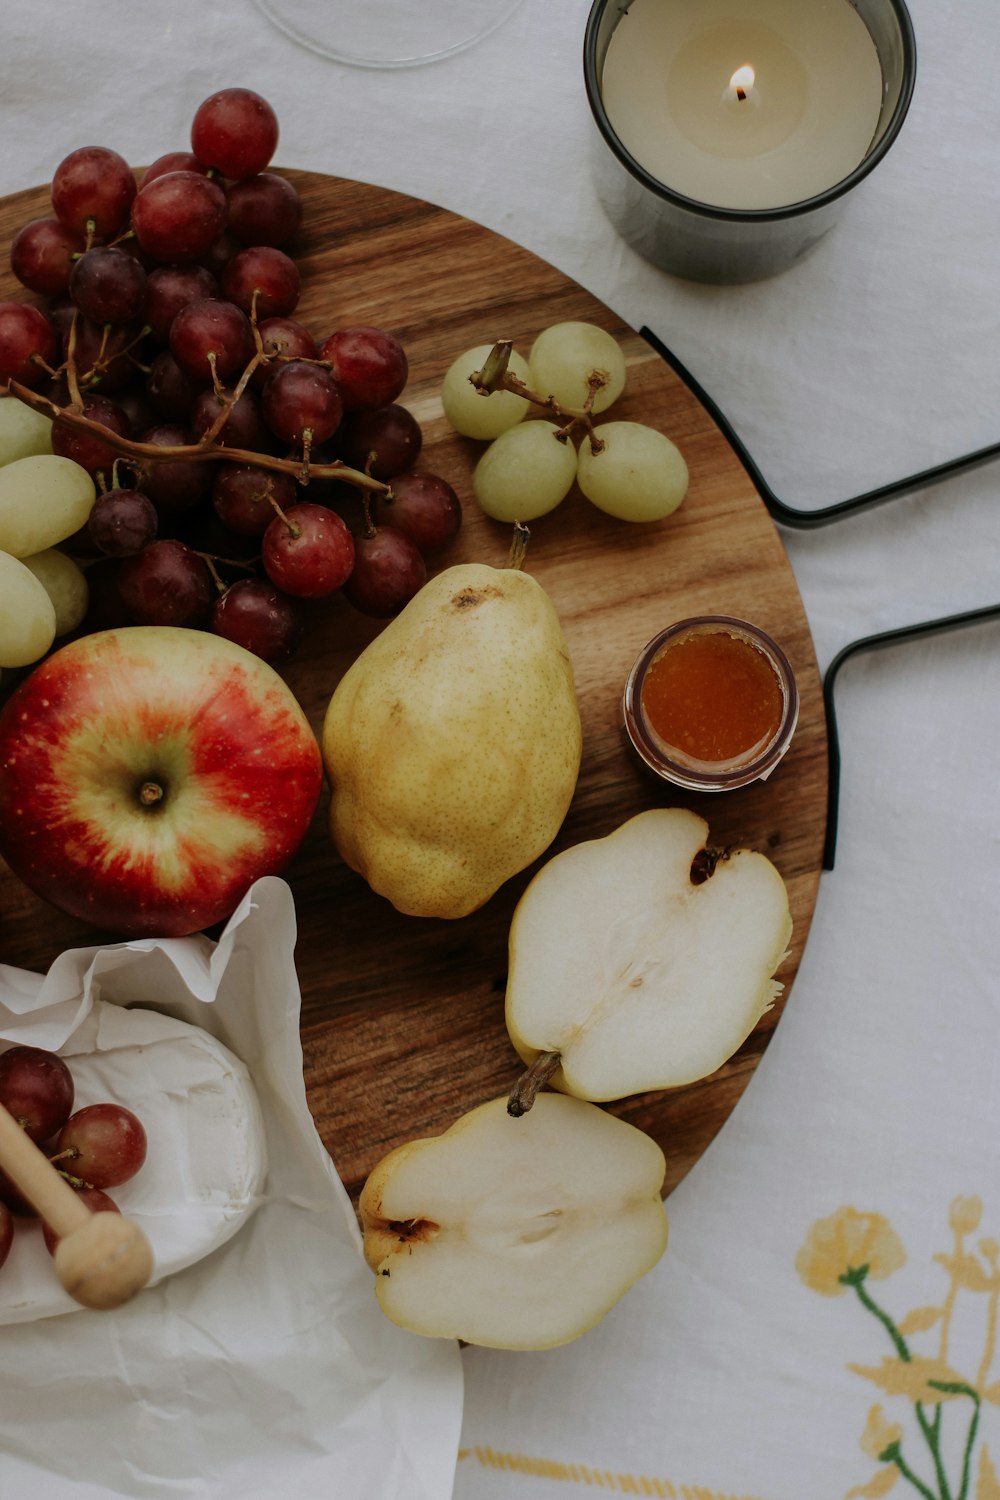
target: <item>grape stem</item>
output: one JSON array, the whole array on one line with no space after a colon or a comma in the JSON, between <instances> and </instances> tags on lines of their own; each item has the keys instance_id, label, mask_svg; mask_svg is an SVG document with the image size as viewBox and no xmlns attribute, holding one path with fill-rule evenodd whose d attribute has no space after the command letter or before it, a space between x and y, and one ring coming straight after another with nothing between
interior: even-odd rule
<instances>
[{"instance_id":1,"label":"grape stem","mask_svg":"<svg viewBox=\"0 0 1000 1500\"><path fill-rule=\"evenodd\" d=\"M486 395L499 390L509 391L556 416L565 424L554 434L558 440L565 443L581 428L587 433L593 454L602 452L606 443L595 435L592 414L593 402L608 381L607 372L593 369L587 378L587 394L582 412L578 415L570 414L552 395L542 397L507 368L513 347L511 340L501 340L494 343L481 369L468 377L477 390Z\"/></svg>"},{"instance_id":2,"label":"grape stem","mask_svg":"<svg viewBox=\"0 0 1000 1500\"><path fill-rule=\"evenodd\" d=\"M337 479L374 494L390 493L390 486L346 465L340 460L319 464L294 458L281 458L254 451L219 445L209 434L224 423L226 411L197 444L159 445L140 442L120 436L72 408L64 408L40 393L12 379L8 384L9 391L31 409L78 432L97 437L110 448L141 466L170 461L223 461L246 464L275 472L289 474L301 484L306 484L311 477ZM72 386L73 376L71 363L67 372Z\"/></svg>"}]
</instances>

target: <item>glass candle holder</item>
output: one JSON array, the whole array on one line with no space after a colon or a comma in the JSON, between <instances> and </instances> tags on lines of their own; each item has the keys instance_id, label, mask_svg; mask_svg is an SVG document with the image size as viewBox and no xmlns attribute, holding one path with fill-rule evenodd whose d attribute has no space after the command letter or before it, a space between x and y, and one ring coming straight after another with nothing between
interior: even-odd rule
<instances>
[{"instance_id":1,"label":"glass candle holder","mask_svg":"<svg viewBox=\"0 0 1000 1500\"><path fill-rule=\"evenodd\" d=\"M848 197L885 156L898 134L912 98L916 67L916 40L904 0L759 0L737 12L712 0L594 0L583 43L585 85L596 128L593 139L595 181L604 209L619 232L644 257L673 274L703 282L734 283L765 279L803 258L831 228Z\"/></svg>"},{"instance_id":2,"label":"glass candle holder","mask_svg":"<svg viewBox=\"0 0 1000 1500\"><path fill-rule=\"evenodd\" d=\"M717 615L684 619L663 630L646 645L632 666L623 694L624 725L632 744L647 767L663 779L694 792L716 792L741 787L770 776L790 745L798 719L799 696L790 663L778 644L758 626L730 616Z\"/></svg>"}]
</instances>

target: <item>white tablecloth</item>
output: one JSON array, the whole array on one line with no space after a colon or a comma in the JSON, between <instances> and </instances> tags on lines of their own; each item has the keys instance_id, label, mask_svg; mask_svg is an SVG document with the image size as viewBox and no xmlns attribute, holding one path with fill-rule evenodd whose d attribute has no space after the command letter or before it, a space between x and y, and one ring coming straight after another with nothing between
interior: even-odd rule
<instances>
[{"instance_id":1,"label":"white tablecloth","mask_svg":"<svg viewBox=\"0 0 1000 1500\"><path fill-rule=\"evenodd\" d=\"M805 960L777 1035L747 1093L715 1144L670 1200L671 1244L664 1259L589 1336L561 1350L533 1356L466 1350L464 1428L454 1492L458 1500L538 1500L588 1490L718 1500L822 1500L849 1492L985 1500L1000 1495L1000 1416L994 1355L1000 1222L997 954L1000 627L993 624L859 658L843 671L838 696L845 769L837 869L824 877ZM246 2L104 0L71 8L43 0L5 0L0 58L0 193L46 180L63 154L83 142L111 145L136 162L185 145L192 108L218 86L245 83L271 98L282 124L279 162L380 183L439 203L516 239L581 282L634 325L646 324L667 342L729 415L779 496L802 507L839 499L1000 439L1000 11L988 0L910 0L919 48L917 92L901 137L830 235L804 263L772 281L728 289L679 282L643 263L617 236L598 206L587 165L591 128L580 63L587 0L529 0L487 41L430 67L379 73L343 67L298 49ZM1000 599L996 469L988 467L833 528L784 536L823 665L850 639ZM862 1254L871 1272L856 1288L837 1279Z\"/></svg>"}]
</instances>

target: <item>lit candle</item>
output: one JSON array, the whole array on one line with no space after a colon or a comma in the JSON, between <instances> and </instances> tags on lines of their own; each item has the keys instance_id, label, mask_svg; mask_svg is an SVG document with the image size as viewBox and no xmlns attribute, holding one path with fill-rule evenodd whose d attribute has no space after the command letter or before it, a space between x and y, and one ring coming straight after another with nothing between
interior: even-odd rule
<instances>
[{"instance_id":1,"label":"lit candle","mask_svg":"<svg viewBox=\"0 0 1000 1500\"><path fill-rule=\"evenodd\" d=\"M826 209L865 176L895 138L909 105L915 70L915 45L905 0L601 0L594 0L585 43L585 75L592 108L603 139L634 183L601 193L613 218L618 198L628 219L622 230L651 260L701 279L744 280L779 269L814 244L833 220ZM636 218L642 195L656 199Z\"/></svg>"}]
</instances>

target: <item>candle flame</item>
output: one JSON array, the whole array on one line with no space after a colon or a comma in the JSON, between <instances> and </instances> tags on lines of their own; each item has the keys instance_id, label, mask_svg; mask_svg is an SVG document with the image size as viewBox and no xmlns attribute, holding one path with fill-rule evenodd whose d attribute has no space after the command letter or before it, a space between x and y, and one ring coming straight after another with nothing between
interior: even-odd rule
<instances>
[{"instance_id":1,"label":"candle flame","mask_svg":"<svg viewBox=\"0 0 1000 1500\"><path fill-rule=\"evenodd\" d=\"M754 87L755 79L755 70L751 65L745 64L735 70L730 81L730 88L737 98L742 100L746 98L749 91Z\"/></svg>"}]
</instances>

